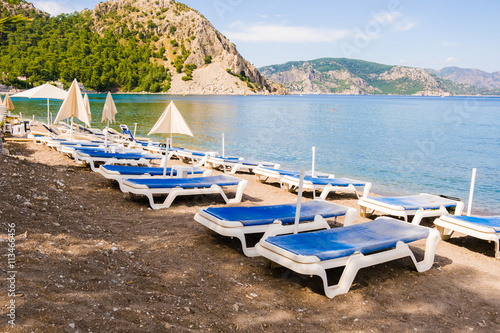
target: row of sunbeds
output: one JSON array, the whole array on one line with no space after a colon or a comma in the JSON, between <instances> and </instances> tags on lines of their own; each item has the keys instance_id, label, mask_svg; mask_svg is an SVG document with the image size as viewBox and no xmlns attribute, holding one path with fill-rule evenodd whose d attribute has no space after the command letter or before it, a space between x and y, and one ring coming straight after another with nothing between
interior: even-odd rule
<instances>
[{"instance_id":1,"label":"row of sunbeds","mask_svg":"<svg viewBox=\"0 0 500 333\"><path fill-rule=\"evenodd\" d=\"M221 235L239 238L244 254L248 256L262 256L301 274L321 276L326 296L332 297L348 291L357 272L361 268L404 257L411 257L418 271L424 271L432 267L436 247L440 237L448 238L454 230L496 243L495 256L499 258L500 217L474 217L460 216L464 205L460 201L427 194L402 197L369 197L370 183L344 178L340 179L328 174L308 174L303 181L304 188L314 191L321 190L320 198L301 204L299 224L295 225L296 204L249 207L215 207L201 208L193 219L199 223ZM226 174L211 176L211 170L199 167L221 168L224 172L233 174L239 171L254 172L260 182L275 178L285 190L294 191L299 185L299 177L296 172L280 170L278 164L247 162L243 159L219 157L215 152L206 153L177 148L162 151L157 145L157 154L135 151L125 151L124 146L116 147L116 152L96 150L84 146L75 148L74 159L89 164L93 170L108 178L118 181L121 191L147 196L152 209L168 208L178 195L220 194L226 203L240 203L247 181ZM393 216L402 217L405 221L389 217L380 217L371 222L353 225L354 218L358 215L357 210L339 205L325 200L331 191L351 191L358 195L357 188L363 188L363 195L357 199L361 212L364 216L377 211ZM418 262L407 244L422 239L426 240L426 249L424 259ZM327 269L346 266L338 284L328 285ZM198 165L165 168L166 159L174 156ZM436 217L437 230L418 225L423 217ZM247 235L264 234L255 246L247 245ZM327 220L343 218L343 228L331 228ZM234 198L229 198L224 189L235 186L237 190ZM163 167L151 167L150 160L162 160ZM165 197L163 202L157 203L154 198L160 195ZM413 215L412 223L405 222ZM455 215L449 215L449 210L454 210Z\"/></svg>"}]
</instances>

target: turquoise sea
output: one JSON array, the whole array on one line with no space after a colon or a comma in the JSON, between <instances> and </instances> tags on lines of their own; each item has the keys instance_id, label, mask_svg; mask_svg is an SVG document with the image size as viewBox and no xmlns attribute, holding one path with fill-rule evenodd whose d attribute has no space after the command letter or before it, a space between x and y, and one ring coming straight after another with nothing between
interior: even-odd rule
<instances>
[{"instance_id":1,"label":"turquoise sea","mask_svg":"<svg viewBox=\"0 0 500 333\"><path fill-rule=\"evenodd\" d=\"M477 168L472 214L500 214L500 97L423 97L401 96L333 96L327 95L281 96L199 96L113 94L118 111L114 127L119 130L119 124L127 124L132 131L137 122L137 136L145 136L172 99L196 135L192 138L174 134L174 145L209 151L222 151L222 133L225 137L225 155L230 156L241 156L251 160L279 162L284 169L311 169L312 146L316 146L316 170L373 182L373 191L382 194L416 194L422 192L455 196L468 201L472 168ZM24 117L45 121L47 112L46 100L13 99L16 114L21 111ZM100 122L105 94L90 95L93 127L104 127ZM54 119L61 102L53 100L50 104ZM162 140L166 137L154 136Z\"/></svg>"}]
</instances>

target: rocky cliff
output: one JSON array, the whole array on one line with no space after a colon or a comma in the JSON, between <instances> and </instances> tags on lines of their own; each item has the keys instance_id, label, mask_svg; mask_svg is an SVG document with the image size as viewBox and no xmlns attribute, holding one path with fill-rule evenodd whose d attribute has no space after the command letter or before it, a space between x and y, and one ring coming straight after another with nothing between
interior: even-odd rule
<instances>
[{"instance_id":1,"label":"rocky cliff","mask_svg":"<svg viewBox=\"0 0 500 333\"><path fill-rule=\"evenodd\" d=\"M323 58L309 61L290 62L285 64L268 66L260 68L261 73L274 82L282 84L292 93L321 94L394 94L417 95L441 95L466 94L471 90L467 85L458 84L438 76L423 69L399 66L393 66L352 59L340 58Z\"/></svg>"},{"instance_id":2,"label":"rocky cliff","mask_svg":"<svg viewBox=\"0 0 500 333\"><path fill-rule=\"evenodd\" d=\"M157 55L151 60L169 68L172 75L171 87L169 93L204 94L248 94L285 93L284 89L264 78L256 68L242 57L234 45L229 40L213 27L211 23L197 11L181 3L170 0L117 0L98 4L92 12L94 30L102 34L110 28L117 34L126 34L132 31L152 38L146 40Z\"/></svg>"}]
</instances>

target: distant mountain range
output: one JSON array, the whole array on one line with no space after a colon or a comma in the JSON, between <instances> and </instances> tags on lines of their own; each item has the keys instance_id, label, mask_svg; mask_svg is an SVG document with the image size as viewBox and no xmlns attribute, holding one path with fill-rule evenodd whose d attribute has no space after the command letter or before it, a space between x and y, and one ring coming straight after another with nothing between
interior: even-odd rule
<instances>
[{"instance_id":1,"label":"distant mountain range","mask_svg":"<svg viewBox=\"0 0 500 333\"><path fill-rule=\"evenodd\" d=\"M463 69L456 67L448 67L438 71L434 70L382 64L354 59L342 58L323 58L309 61L294 61L283 64L266 66L259 69L263 76L276 83L282 84L291 93L320 94L384 94L407 95L437 95L441 96L458 95L475 95L480 94L487 95L500 94L500 72L490 74L476 69Z\"/></svg>"},{"instance_id":2,"label":"distant mountain range","mask_svg":"<svg viewBox=\"0 0 500 333\"><path fill-rule=\"evenodd\" d=\"M449 79L456 82L468 84L479 88L494 89L500 89L500 72L487 73L478 69L463 68L455 67L446 67L440 70L426 69L430 72Z\"/></svg>"}]
</instances>

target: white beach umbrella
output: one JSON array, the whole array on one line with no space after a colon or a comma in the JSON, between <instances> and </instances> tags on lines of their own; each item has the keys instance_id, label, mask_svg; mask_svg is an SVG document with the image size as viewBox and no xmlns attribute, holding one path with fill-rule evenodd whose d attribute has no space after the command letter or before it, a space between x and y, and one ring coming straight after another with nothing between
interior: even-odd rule
<instances>
[{"instance_id":1,"label":"white beach umbrella","mask_svg":"<svg viewBox=\"0 0 500 333\"><path fill-rule=\"evenodd\" d=\"M83 98L85 107L88 115L89 121L90 124L91 122L91 115L90 104L89 99L87 93L85 93Z\"/></svg>"},{"instance_id":2,"label":"white beach umbrella","mask_svg":"<svg viewBox=\"0 0 500 333\"><path fill-rule=\"evenodd\" d=\"M172 134L182 134L190 136L194 136L189 126L173 102L172 100L155 124L148 134L148 135L155 134L170 134L170 142L172 145ZM164 174L165 176L167 163L164 163ZM167 151L166 156L168 156L168 143L167 146Z\"/></svg>"},{"instance_id":3,"label":"white beach umbrella","mask_svg":"<svg viewBox=\"0 0 500 333\"><path fill-rule=\"evenodd\" d=\"M8 110L14 110L14 106L9 96L9 94L6 94L5 98L2 104L7 107Z\"/></svg>"},{"instance_id":4,"label":"white beach umbrella","mask_svg":"<svg viewBox=\"0 0 500 333\"><path fill-rule=\"evenodd\" d=\"M47 125L50 125L50 118L49 99L55 99L64 100L69 93L65 91L48 83L45 84L19 93L12 96L13 97L17 97L38 98L47 98Z\"/></svg>"},{"instance_id":5,"label":"white beach umbrella","mask_svg":"<svg viewBox=\"0 0 500 333\"><path fill-rule=\"evenodd\" d=\"M68 93L61 106L54 122L55 123L71 117L71 130L70 139L72 142L73 126L73 118L77 118L83 122L90 127L90 120L86 110L80 88L76 79L72 83L68 91Z\"/></svg>"},{"instance_id":6,"label":"white beach umbrella","mask_svg":"<svg viewBox=\"0 0 500 333\"><path fill-rule=\"evenodd\" d=\"M118 112L110 92L108 92L103 109L101 122L103 122L107 120L109 122L114 122L115 120L115 116Z\"/></svg>"},{"instance_id":7,"label":"white beach umbrella","mask_svg":"<svg viewBox=\"0 0 500 333\"><path fill-rule=\"evenodd\" d=\"M172 139L172 134L182 134L190 136L194 136L189 126L173 102L172 100L158 120L148 134L148 135L155 134L170 134L170 138Z\"/></svg>"},{"instance_id":8,"label":"white beach umbrella","mask_svg":"<svg viewBox=\"0 0 500 333\"><path fill-rule=\"evenodd\" d=\"M108 134L109 128L109 123L115 121L115 116L118 112L110 92L108 90L108 93L105 102L102 114L101 122L103 122L107 120L107 126L105 136L105 148L107 149Z\"/></svg>"}]
</instances>

